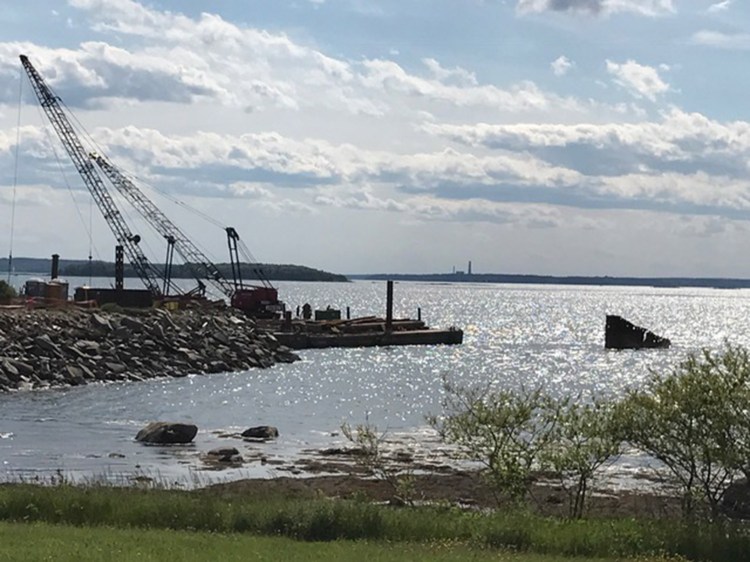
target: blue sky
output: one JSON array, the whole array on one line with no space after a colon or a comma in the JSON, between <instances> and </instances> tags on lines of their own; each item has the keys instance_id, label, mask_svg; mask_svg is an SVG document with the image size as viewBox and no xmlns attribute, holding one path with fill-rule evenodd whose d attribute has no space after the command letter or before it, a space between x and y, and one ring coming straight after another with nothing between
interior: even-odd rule
<instances>
[{"instance_id":1,"label":"blue sky","mask_svg":"<svg viewBox=\"0 0 750 562\"><path fill-rule=\"evenodd\" d=\"M746 101L750 76L744 69L750 46L750 4L736 0L411 0L374 2L361 0L167 1L103 0L35 1L32 11L21 2L0 1L0 232L9 233L14 182L17 203L13 255L86 257L91 229L95 255L109 259L114 241L38 110L17 56L24 52L65 102L100 151L133 177L155 202L218 261L226 261L223 232L173 201L177 200L237 228L259 260L277 263L298 263L345 273L450 271L472 259L474 272L664 276L750 276L750 265L740 258L750 242L750 110ZM142 232L156 262L164 255L163 243L132 213L132 231ZM16 138L20 131L18 171L15 175Z\"/></svg>"}]
</instances>

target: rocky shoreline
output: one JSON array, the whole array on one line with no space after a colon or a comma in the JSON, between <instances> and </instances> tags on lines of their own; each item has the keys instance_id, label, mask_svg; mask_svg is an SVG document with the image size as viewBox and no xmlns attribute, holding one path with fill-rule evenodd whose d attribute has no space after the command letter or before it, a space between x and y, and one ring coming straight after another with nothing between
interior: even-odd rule
<instances>
[{"instance_id":1,"label":"rocky shoreline","mask_svg":"<svg viewBox=\"0 0 750 562\"><path fill-rule=\"evenodd\" d=\"M281 344L272 335L258 328L253 320L232 309L190 309L171 312L163 309L132 310L125 312L74 309L40 309L0 308L0 391L24 390L112 381L139 381L160 377L182 377L187 375L239 371L255 368L266 368L280 362L290 363L300 358Z\"/></svg>"}]
</instances>

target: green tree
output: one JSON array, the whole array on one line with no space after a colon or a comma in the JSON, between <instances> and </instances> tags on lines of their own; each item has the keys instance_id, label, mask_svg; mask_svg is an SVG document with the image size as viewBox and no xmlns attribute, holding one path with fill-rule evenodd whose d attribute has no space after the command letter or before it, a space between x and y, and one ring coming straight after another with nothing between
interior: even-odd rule
<instances>
[{"instance_id":1,"label":"green tree","mask_svg":"<svg viewBox=\"0 0 750 562\"><path fill-rule=\"evenodd\" d=\"M620 419L624 438L632 444L662 462L682 491L682 506L686 517L695 515L696 501L704 503L713 517L719 516L722 497L739 474L750 472L750 421L747 416L750 402L750 361L747 350L727 344L722 352L715 353L705 349L701 355L692 354L668 375L662 376L653 373L645 389L630 392L620 405Z\"/></svg>"},{"instance_id":2,"label":"green tree","mask_svg":"<svg viewBox=\"0 0 750 562\"><path fill-rule=\"evenodd\" d=\"M532 481L532 470L537 467L540 454L552 438L566 401L557 401L544 394L541 389L517 391L470 388L453 385L445 378L444 385L446 396L442 403L444 411L442 416L428 416L428 423L438 431L442 439L457 446L461 456L482 464L486 478L497 499L504 496L517 503L527 499Z\"/></svg>"},{"instance_id":3,"label":"green tree","mask_svg":"<svg viewBox=\"0 0 750 562\"><path fill-rule=\"evenodd\" d=\"M620 455L622 442L615 429L615 406L614 402L594 400L589 402L582 402L580 396L578 400L568 401L560 413L559 421L547 447L541 452L541 464L554 472L569 497L569 515L573 518L580 518L584 514L586 502L592 483L600 467Z\"/></svg>"}]
</instances>

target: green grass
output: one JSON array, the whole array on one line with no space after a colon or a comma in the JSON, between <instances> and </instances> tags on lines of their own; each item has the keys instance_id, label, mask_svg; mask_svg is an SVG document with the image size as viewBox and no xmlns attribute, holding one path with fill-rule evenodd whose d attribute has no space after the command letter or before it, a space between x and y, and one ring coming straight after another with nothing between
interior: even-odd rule
<instances>
[{"instance_id":1,"label":"green grass","mask_svg":"<svg viewBox=\"0 0 750 562\"><path fill-rule=\"evenodd\" d=\"M569 559L541 555L483 550L458 543L436 542L429 544L401 543L379 543L359 541L301 542L286 538L164 530L144 530L59 526L41 523L0 523L0 561L128 561L132 560L162 562L177 560L186 562L211 560L228 561L340 561L365 560L369 562L408 561L443 561L556 562ZM655 562L662 559L641 558L639 562ZM593 561L601 559L578 559L582 562Z\"/></svg>"},{"instance_id":2,"label":"green grass","mask_svg":"<svg viewBox=\"0 0 750 562\"><path fill-rule=\"evenodd\" d=\"M456 542L482 549L568 556L605 558L651 556L663 553L682 556L694 560L744 560L750 550L750 525L739 523L688 525L675 521L616 519L567 520L542 517L521 512L468 512L449 507L395 508L358 501L341 501L326 499L290 499L278 496L252 496L205 490L194 492L100 487L0 485L0 521L130 529L173 530L232 535L275 536L310 542L337 541L374 541L398 544L442 544Z\"/></svg>"}]
</instances>

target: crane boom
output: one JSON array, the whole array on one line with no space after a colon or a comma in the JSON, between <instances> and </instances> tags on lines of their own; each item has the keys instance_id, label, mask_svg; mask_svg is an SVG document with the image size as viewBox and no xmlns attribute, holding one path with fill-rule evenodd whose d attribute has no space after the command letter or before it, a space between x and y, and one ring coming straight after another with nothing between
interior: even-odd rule
<instances>
[{"instance_id":1,"label":"crane boom","mask_svg":"<svg viewBox=\"0 0 750 562\"><path fill-rule=\"evenodd\" d=\"M174 248L183 259L197 280L205 279L210 282L225 295L231 298L234 293L234 286L224 277L220 271L202 251L128 178L117 168L102 156L98 154L92 154L91 157L112 184L155 229L162 236L173 244Z\"/></svg>"},{"instance_id":2,"label":"crane boom","mask_svg":"<svg viewBox=\"0 0 750 562\"><path fill-rule=\"evenodd\" d=\"M115 203L90 159L79 138L62 108L58 97L54 95L43 79L25 55L20 55L20 59L42 108L52 124L60 139L118 242L124 249L132 266L148 290L156 297L163 295L157 280L160 276L138 246L141 237L131 232Z\"/></svg>"}]
</instances>

